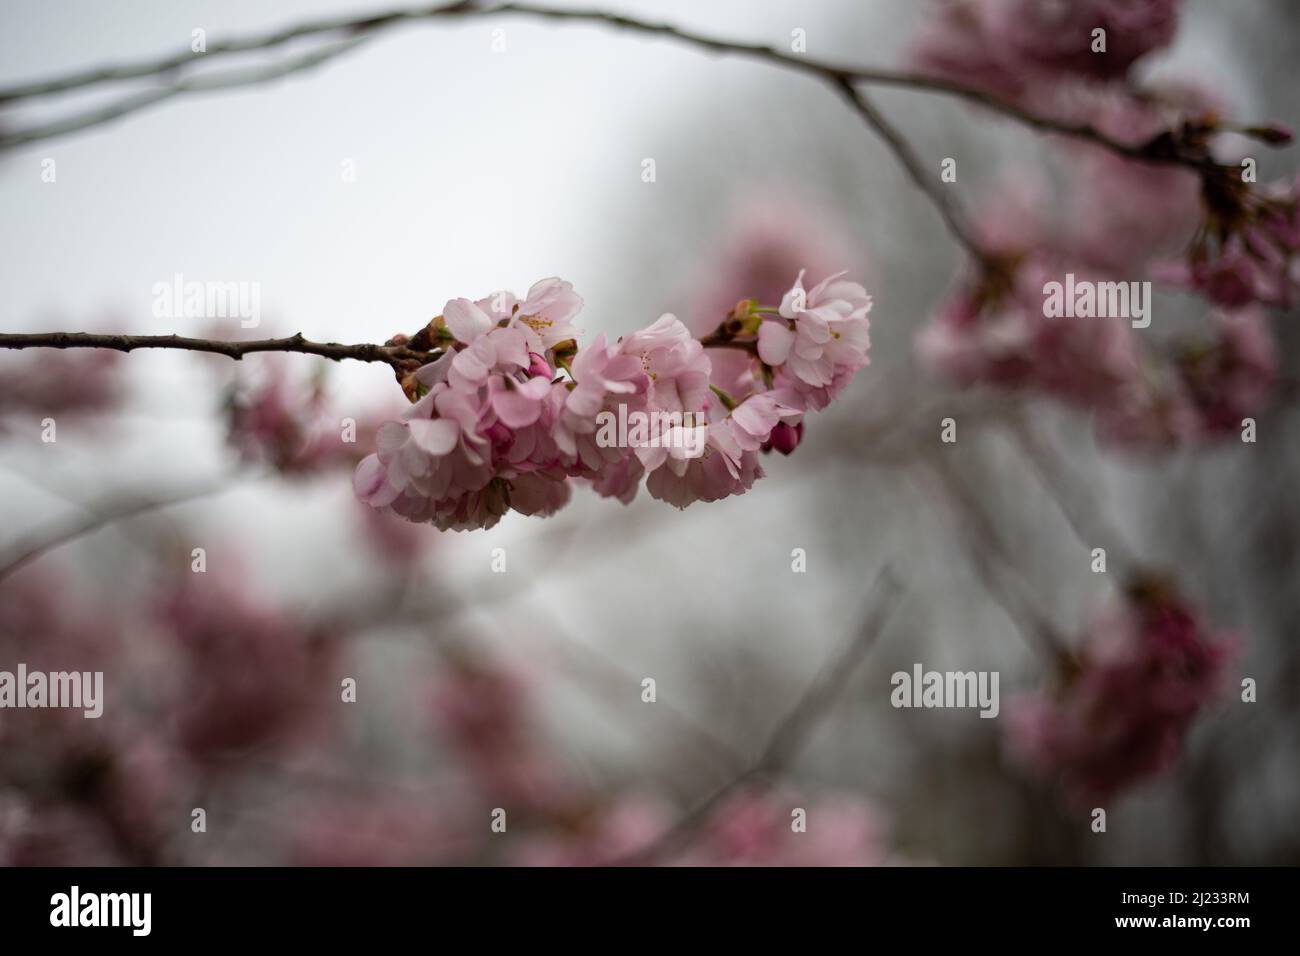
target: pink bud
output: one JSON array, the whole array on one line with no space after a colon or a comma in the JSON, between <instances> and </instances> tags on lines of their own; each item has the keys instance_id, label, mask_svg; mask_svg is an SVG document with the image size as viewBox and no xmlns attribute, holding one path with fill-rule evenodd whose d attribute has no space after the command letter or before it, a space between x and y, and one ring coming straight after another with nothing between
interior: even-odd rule
<instances>
[{"instance_id":1,"label":"pink bud","mask_svg":"<svg viewBox=\"0 0 1300 956\"><path fill-rule=\"evenodd\" d=\"M803 432L803 422L791 426L784 422L779 422L774 428L771 434L771 446L784 455L789 455L797 446L801 440Z\"/></svg>"},{"instance_id":2,"label":"pink bud","mask_svg":"<svg viewBox=\"0 0 1300 956\"><path fill-rule=\"evenodd\" d=\"M547 363L542 355L531 351L529 355L531 362L528 368L528 374L532 377L545 377L549 379L553 376L553 371Z\"/></svg>"},{"instance_id":3,"label":"pink bud","mask_svg":"<svg viewBox=\"0 0 1300 956\"><path fill-rule=\"evenodd\" d=\"M1289 145L1293 140L1293 133L1290 128L1280 123L1273 122L1266 125L1255 126L1245 129L1244 133L1269 145L1278 146Z\"/></svg>"},{"instance_id":4,"label":"pink bud","mask_svg":"<svg viewBox=\"0 0 1300 956\"><path fill-rule=\"evenodd\" d=\"M494 423L486 430L485 435L495 448L502 447L508 447L513 438L513 434L509 428L500 421Z\"/></svg>"}]
</instances>

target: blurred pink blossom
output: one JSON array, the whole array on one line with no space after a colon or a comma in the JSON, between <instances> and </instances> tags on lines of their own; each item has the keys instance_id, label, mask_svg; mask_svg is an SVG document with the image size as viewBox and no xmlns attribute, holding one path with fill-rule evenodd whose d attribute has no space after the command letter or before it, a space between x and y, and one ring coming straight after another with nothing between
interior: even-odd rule
<instances>
[{"instance_id":1,"label":"blurred pink blossom","mask_svg":"<svg viewBox=\"0 0 1300 956\"><path fill-rule=\"evenodd\" d=\"M887 861L879 812L863 798L847 793L801 796L782 789L745 787L732 794L712 812L688 851L676 862L692 865L721 866L879 866ZM796 820L796 810L803 810L803 820Z\"/></svg>"},{"instance_id":2,"label":"blurred pink blossom","mask_svg":"<svg viewBox=\"0 0 1300 956\"><path fill-rule=\"evenodd\" d=\"M1041 102L1054 84L1080 80L1122 79L1138 59L1173 42L1182 0L948 0L930 10L909 51L911 62L924 73L979 89L1005 100ZM1094 50L1097 29L1104 30L1104 50Z\"/></svg>"},{"instance_id":3,"label":"blurred pink blossom","mask_svg":"<svg viewBox=\"0 0 1300 956\"><path fill-rule=\"evenodd\" d=\"M1060 782L1074 799L1105 799L1165 772L1176 762L1193 722L1215 697L1222 671L1237 645L1236 636L1213 633L1200 614L1163 582L1152 579L1133 584L1119 604L1105 608L1087 623L1076 665L1061 677L1060 685L1013 701L1008 709L1007 745L1011 754L1037 774Z\"/></svg>"},{"instance_id":4,"label":"blurred pink blossom","mask_svg":"<svg viewBox=\"0 0 1300 956\"><path fill-rule=\"evenodd\" d=\"M1160 264L1157 273L1162 280L1194 290L1222 308L1235 309L1255 303L1289 309L1300 292L1300 177L1257 189L1237 181L1230 169L1206 180L1203 192L1208 210L1202 229L1185 258Z\"/></svg>"},{"instance_id":5,"label":"blurred pink blossom","mask_svg":"<svg viewBox=\"0 0 1300 956\"><path fill-rule=\"evenodd\" d=\"M94 414L113 410L123 400L126 390L122 375L121 354L114 351L113 350L46 351L35 354L0 356L0 418L21 413L30 414L38 420L45 416Z\"/></svg>"},{"instance_id":6,"label":"blurred pink blossom","mask_svg":"<svg viewBox=\"0 0 1300 956\"><path fill-rule=\"evenodd\" d=\"M335 698L334 682L326 679L334 665L338 639L330 630L301 621L252 597L248 583L213 571L187 579L159 598L160 622L167 627L183 664L171 703L177 738L185 751L199 762L258 747L279 745L310 732L324 715L326 705Z\"/></svg>"}]
</instances>

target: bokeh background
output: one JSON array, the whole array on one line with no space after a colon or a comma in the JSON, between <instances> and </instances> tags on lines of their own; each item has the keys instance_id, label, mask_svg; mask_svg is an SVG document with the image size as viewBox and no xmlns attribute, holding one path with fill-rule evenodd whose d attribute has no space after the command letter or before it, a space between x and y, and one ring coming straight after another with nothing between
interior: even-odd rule
<instances>
[{"instance_id":1,"label":"bokeh background","mask_svg":"<svg viewBox=\"0 0 1300 956\"><path fill-rule=\"evenodd\" d=\"M838 405L809 420L803 444L745 495L679 512L643 494L629 507L582 492L552 520L511 515L490 531L455 534L401 526L354 503L347 466L294 475L242 459L229 439L229 403L278 381L307 410L317 388L331 421L398 413L404 401L387 368L290 355L228 360L147 351L91 364L26 353L0 356L0 549L4 553L127 501L178 497L53 547L0 583L0 668L43 659L105 670L109 698L103 721L0 712L0 860L10 863L600 862L682 820L691 825L668 861L995 864L1271 864L1300 862L1297 419L1285 396L1260 418L1260 439L1141 456L1099 447L1086 415L1031 399L1016 408L1058 457L1098 520L1147 561L1170 568L1215 626L1243 635L1222 699L1197 722L1175 767L1107 802L1108 832L1092 833L1087 812L1007 759L1000 724L969 711L892 709L889 674L921 661L927 668L1000 671L1003 700L1041 684L1044 666L982 579L979 556L919 465L950 415L961 429L951 459L994 520L1028 592L1066 635L1115 582L1090 570L1090 541L1081 541L994 412L997 396L949 389L917 368L912 339L955 280L959 250L884 146L820 83L767 65L599 27L496 18L408 25L315 70L247 90L182 98L100 128L0 153L0 268L5 331L68 329L223 334L211 319L154 319L152 285L172 278L260 283L263 332L358 343L416 331L448 301L561 275L587 300L578 325L616 337L671 311L698 329L757 284L787 287L800 266L860 275L874 297L871 362ZM0 84L184 49L195 26L216 37L266 32L303 18L387 9L364 1L86 3L7 2L0 11ZM1155 78L1195 78L1244 118L1300 122L1295 90L1300 11L1289 2L1187 3L1175 46L1142 65ZM735 39L787 45L792 28L807 30L809 55L851 63L897 65L926 11L914 2L606 2L603 7ZM1060 177L1059 158L1040 137L953 100L907 91L874 95L928 162L958 158L957 197L975 208L1009 178ZM878 572L888 564L904 584L897 608L867 656L805 731L772 790L734 786L862 620ZM0 113L0 125L46 120L83 103L73 98ZM1284 380L1295 375L1294 314L1277 319ZM1293 154L1261 154L1261 182L1295 169ZM1184 322L1187 299L1158 299L1156 325ZM788 839L790 807L809 808L808 840ZM1241 677L1258 681L1258 703L1238 702ZM511 814L506 835L489 830L496 807ZM58 419L57 442L40 441L47 413ZM791 573L793 548L807 552L807 573ZM357 680L356 703L339 700L345 677ZM207 832L192 832L194 807L206 808ZM41 181L44 159L56 160L57 182ZM657 702L642 701L643 679L656 680Z\"/></svg>"}]
</instances>

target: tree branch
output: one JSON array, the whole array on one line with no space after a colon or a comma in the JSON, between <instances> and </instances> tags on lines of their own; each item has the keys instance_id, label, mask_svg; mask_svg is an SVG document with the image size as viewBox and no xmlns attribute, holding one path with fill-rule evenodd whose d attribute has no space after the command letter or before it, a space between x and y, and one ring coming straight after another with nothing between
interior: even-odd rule
<instances>
[{"instance_id":1,"label":"tree branch","mask_svg":"<svg viewBox=\"0 0 1300 956\"><path fill-rule=\"evenodd\" d=\"M311 354L337 361L347 359L365 362L382 362L392 365L407 361L430 362L441 352L424 352L401 346L380 345L367 343L350 345L314 342L306 339L299 333L288 337L262 340L232 341L196 338L173 335L138 335L109 333L59 332L38 333L0 333L0 348L15 350L33 348L89 348L110 349L128 353L137 349L170 349L223 355L239 361L249 353L278 352Z\"/></svg>"},{"instance_id":2,"label":"tree branch","mask_svg":"<svg viewBox=\"0 0 1300 956\"><path fill-rule=\"evenodd\" d=\"M270 65L181 80L166 86L137 93L112 101L101 107L41 126L36 126L0 134L0 149L10 148L102 125L117 118L138 112L184 94L209 92L258 85L313 68L353 50L367 40L366 35Z\"/></svg>"},{"instance_id":3,"label":"tree branch","mask_svg":"<svg viewBox=\"0 0 1300 956\"><path fill-rule=\"evenodd\" d=\"M993 519L945 455L932 453L924 459L925 471L935 482L963 521L959 533L971 565L986 590L1002 607L1031 648L1044 654L1056 666L1065 666L1073 660L1073 655L1064 639L1045 613L1039 608L1023 581L1011 573L1014 563Z\"/></svg>"},{"instance_id":4,"label":"tree branch","mask_svg":"<svg viewBox=\"0 0 1300 956\"><path fill-rule=\"evenodd\" d=\"M832 84L866 123L874 130L890 149L916 186L929 200L939 213L951 234L970 255L987 270L994 268L993 260L980 246L967 226L964 218L949 193L945 191L934 175L927 173L911 145L901 134L847 78L840 76L832 79Z\"/></svg>"},{"instance_id":5,"label":"tree branch","mask_svg":"<svg viewBox=\"0 0 1300 956\"><path fill-rule=\"evenodd\" d=\"M156 59L99 68L21 84L0 91L0 106L125 80L165 77L222 56L275 49L298 39L336 34L349 38L370 37L396 26L431 20L512 15L559 22L598 24L636 33L667 38L714 53L757 59L834 83L866 83L956 97L981 106L1044 133L1058 134L1087 141L1131 159L1147 163L1180 165L1203 171L1214 163L1200 153L1161 146L1154 141L1136 146L1117 141L1089 125L1066 122L1035 114L974 88L915 72L855 67L816 59L766 45L725 40L666 24L593 9L555 9L524 3L504 3L486 8L474 0L393 11L386 13L308 21L263 36L245 37L213 43L203 55L187 50ZM0 149L33 140L32 130L0 136ZM103 122L152 104L156 97L97 120ZM256 83L269 79L250 73L241 82L227 81L223 87ZM44 134L55 135L96 124L83 122ZM201 86L173 89L165 95L201 90Z\"/></svg>"},{"instance_id":6,"label":"tree branch","mask_svg":"<svg viewBox=\"0 0 1300 956\"><path fill-rule=\"evenodd\" d=\"M1143 565L1125 543L1117 528L1107 520L1099 504L1078 485L1067 477L1068 470L1056 452L1036 434L1032 426L1022 415L1012 416L1008 430L1018 448L1031 465L1079 542L1089 549L1104 547L1112 557L1112 565L1117 563L1120 574L1125 577L1134 573Z\"/></svg>"},{"instance_id":7,"label":"tree branch","mask_svg":"<svg viewBox=\"0 0 1300 956\"><path fill-rule=\"evenodd\" d=\"M189 502L214 495L232 487L230 475L166 495L120 500L109 504L89 505L93 513L54 521L30 534L10 548L8 554L0 558L0 582L24 566L52 550L116 522L175 505Z\"/></svg>"},{"instance_id":8,"label":"tree branch","mask_svg":"<svg viewBox=\"0 0 1300 956\"><path fill-rule=\"evenodd\" d=\"M847 686L850 678L881 635L892 616L902 592L902 586L891 566L886 565L879 573L869 593L859 626L838 653L832 655L799 699L774 730L757 758L745 771L704 798L647 846L611 863L619 865L650 865L680 850L695 832L729 796L746 784L766 781L784 769Z\"/></svg>"}]
</instances>

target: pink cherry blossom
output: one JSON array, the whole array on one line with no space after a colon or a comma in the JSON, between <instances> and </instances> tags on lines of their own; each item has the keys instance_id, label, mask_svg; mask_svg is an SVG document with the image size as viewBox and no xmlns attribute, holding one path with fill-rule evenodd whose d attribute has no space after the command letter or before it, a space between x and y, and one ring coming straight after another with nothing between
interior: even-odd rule
<instances>
[{"instance_id":1,"label":"pink cherry blossom","mask_svg":"<svg viewBox=\"0 0 1300 956\"><path fill-rule=\"evenodd\" d=\"M589 345L579 349L571 365L575 384L571 389L558 385L553 397L557 408L553 438L558 447L571 458L584 476L594 478L597 492L629 501L635 494L636 482L634 477L629 485L626 479L631 473L625 462L627 450L601 446L596 439L598 416L603 412L614 412L620 404L636 410L644 409L650 380L637 356L624 353L618 344L609 345L602 333ZM626 480L609 485L608 476L617 470Z\"/></svg>"},{"instance_id":2,"label":"pink cherry blossom","mask_svg":"<svg viewBox=\"0 0 1300 956\"><path fill-rule=\"evenodd\" d=\"M1291 181L1279 182L1254 191L1229 179L1207 193L1209 212L1201 234L1184 259L1161 264L1157 273L1161 279L1199 292L1215 304L1231 310L1254 303L1287 308L1295 303L1300 292L1300 176Z\"/></svg>"},{"instance_id":3,"label":"pink cherry blossom","mask_svg":"<svg viewBox=\"0 0 1300 956\"><path fill-rule=\"evenodd\" d=\"M575 788L563 776L536 739L532 714L531 676L493 657L451 654L430 687L429 701L435 729L465 761L476 785L496 799L505 799L544 815L562 814L576 800Z\"/></svg>"},{"instance_id":4,"label":"pink cherry blossom","mask_svg":"<svg viewBox=\"0 0 1300 956\"><path fill-rule=\"evenodd\" d=\"M38 417L57 414L90 415L111 410L121 402L125 393L120 354L105 349L76 352L59 352L37 356L13 354L0 357L0 433L6 429L4 418L19 413L35 413Z\"/></svg>"},{"instance_id":5,"label":"pink cherry blossom","mask_svg":"<svg viewBox=\"0 0 1300 956\"><path fill-rule=\"evenodd\" d=\"M836 212L800 195L774 194L769 185L761 193L750 195L724 225L711 253L701 264L692 290L690 316L682 319L691 332L702 338L725 321L739 300L750 299L769 304L778 304L789 287L789 277L806 267L810 274L827 275L864 257ZM715 366L730 350L715 348L710 354ZM715 384L737 394L715 379Z\"/></svg>"},{"instance_id":6,"label":"pink cherry blossom","mask_svg":"<svg viewBox=\"0 0 1300 956\"><path fill-rule=\"evenodd\" d=\"M637 357L648 378L647 407L651 410L670 412L702 412L709 401L710 360L702 345L675 316L666 313L648 327L624 337L618 345L624 355Z\"/></svg>"},{"instance_id":7,"label":"pink cherry blossom","mask_svg":"<svg viewBox=\"0 0 1300 956\"><path fill-rule=\"evenodd\" d=\"M1181 251L1191 242L1201 218L1200 178L1194 171L1176 166L1145 163L1116 155L1112 150L1085 144L1073 144L1062 154L1076 187L1068 204L1068 225L1057 245L1095 269L1126 275L1156 259ZM1164 131L1178 128L1186 121L1209 121L1226 107L1219 99L1199 87L1166 85L1140 98L1126 88L1105 87L1083 91L1056 114L1063 119L1092 126L1124 146L1140 147Z\"/></svg>"},{"instance_id":8,"label":"pink cherry blossom","mask_svg":"<svg viewBox=\"0 0 1300 956\"><path fill-rule=\"evenodd\" d=\"M1006 100L1040 103L1054 92L1053 85L1079 79L1122 79L1136 61L1154 51L1169 46L1175 34L1182 0L946 0L929 15L909 54L912 62L925 73L980 89ZM1105 51L1094 51L1096 29L1105 30Z\"/></svg>"},{"instance_id":9,"label":"pink cherry blossom","mask_svg":"<svg viewBox=\"0 0 1300 956\"><path fill-rule=\"evenodd\" d=\"M646 487L651 496L683 509L696 501L715 501L747 491L764 473L754 450L745 450L736 436L736 427L730 418L708 424L705 428L706 434L697 454L691 454L692 441L670 437L669 446L648 450Z\"/></svg>"},{"instance_id":10,"label":"pink cherry blossom","mask_svg":"<svg viewBox=\"0 0 1300 956\"><path fill-rule=\"evenodd\" d=\"M514 312L511 325L519 328L525 333L530 351L543 354L566 340L578 338L580 331L569 322L582 309L583 301L574 291L570 283L556 278L548 278L535 283L530 289L527 296Z\"/></svg>"},{"instance_id":11,"label":"pink cherry blossom","mask_svg":"<svg viewBox=\"0 0 1300 956\"><path fill-rule=\"evenodd\" d=\"M568 282L554 277L538 281L531 287L525 299L521 300L509 291L500 291L475 301L459 299L448 302L443 313L448 328L459 342L469 344L488 331L504 323L522 335L529 351L542 355L564 341L577 338L580 333L570 322L581 309L583 302Z\"/></svg>"},{"instance_id":12,"label":"pink cherry blossom","mask_svg":"<svg viewBox=\"0 0 1300 956\"><path fill-rule=\"evenodd\" d=\"M1077 664L1064 674L1059 686L1015 701L1008 708L1007 745L1013 757L1044 777L1059 781L1071 796L1081 800L1104 799L1161 774L1174 763L1195 717L1214 699L1222 669L1237 643L1234 636L1213 633L1198 613L1163 582L1152 580L1133 584L1121 603L1106 608L1088 622Z\"/></svg>"},{"instance_id":13,"label":"pink cherry blossom","mask_svg":"<svg viewBox=\"0 0 1300 956\"><path fill-rule=\"evenodd\" d=\"M1114 391L1129 382L1139 373L1140 363L1129 321L1123 318L1048 318L1044 313L1044 284L1062 278L1065 271L1054 261L1035 258L1014 266L1010 274L986 275L959 288L941 307L934 321L919 333L916 346L923 363L959 384L984 383L1010 389L1035 389L1085 407L1103 404Z\"/></svg>"},{"instance_id":14,"label":"pink cherry blossom","mask_svg":"<svg viewBox=\"0 0 1300 956\"><path fill-rule=\"evenodd\" d=\"M996 8L1003 0L948 0L940 3L927 4L926 15L908 53L910 62L925 74L963 84L988 92L1006 100L1020 100L1027 86L1023 65L1011 61L992 32L996 27L998 12Z\"/></svg>"},{"instance_id":15,"label":"pink cherry blossom","mask_svg":"<svg viewBox=\"0 0 1300 956\"><path fill-rule=\"evenodd\" d=\"M1129 449L1160 450L1183 444L1205 443L1240 434L1244 418L1258 415L1267 408L1276 386L1279 360L1277 346L1268 316L1258 306L1241 310L1217 312L1212 316L1213 332L1208 336L1194 336L1173 344L1166 365L1147 364L1140 379L1099 409L1099 432L1104 442Z\"/></svg>"},{"instance_id":16,"label":"pink cherry blossom","mask_svg":"<svg viewBox=\"0 0 1300 956\"><path fill-rule=\"evenodd\" d=\"M778 391L752 395L731 411L732 431L740 447L746 451L759 450L771 442L776 431L783 428L791 432L795 426L802 428L803 413L799 408L781 401L782 393ZM784 444L790 442L790 435L784 433L780 441ZM794 450L792 443L784 453Z\"/></svg>"},{"instance_id":17,"label":"pink cherry blossom","mask_svg":"<svg viewBox=\"0 0 1300 956\"><path fill-rule=\"evenodd\" d=\"M744 786L717 807L704 824L695 846L678 862L706 866L869 866L887 863L888 855L883 846L883 827L879 812L860 796L844 793L820 794L810 798L782 789ZM795 808L804 809L804 830L794 829L792 813Z\"/></svg>"},{"instance_id":18,"label":"pink cherry blossom","mask_svg":"<svg viewBox=\"0 0 1300 956\"><path fill-rule=\"evenodd\" d=\"M1257 415L1266 408L1277 381L1279 356L1269 317L1258 307L1231 312L1222 312L1215 315L1215 335L1207 345L1192 344L1181 350L1175 361L1197 415L1199 435L1206 436L1240 433L1243 418Z\"/></svg>"},{"instance_id":19,"label":"pink cherry blossom","mask_svg":"<svg viewBox=\"0 0 1300 956\"><path fill-rule=\"evenodd\" d=\"M506 292L478 300L452 299L429 327L429 341L443 344L441 357L423 366L398 372L404 390L413 402L399 420L385 422L375 430L375 450L356 465L353 482L357 497L371 507L446 531L492 527L508 510L535 516L551 516L569 501L574 480L589 484L598 494L630 503L644 478L652 496L681 507L745 492L763 473L756 454L774 447L788 455L798 443L806 410L826 407L867 361L869 298L861 286L834 275L804 293L801 273L778 318L746 318L744 351L709 350L671 313L611 344L603 334L582 348L569 340L569 322L581 300L561 280L542 280L521 304ZM602 415L676 416L665 433L611 443L599 433ZM714 385L712 352L727 371L722 380L737 390L739 398Z\"/></svg>"},{"instance_id":20,"label":"pink cherry blossom","mask_svg":"<svg viewBox=\"0 0 1300 956\"><path fill-rule=\"evenodd\" d=\"M1084 77L1111 78L1123 76L1138 59L1173 42L1182 0L1005 0L992 4L988 25L993 40L1006 50L1008 59L1025 67L1027 72L1076 74ZM1104 30L1105 50L1094 52L1094 30Z\"/></svg>"},{"instance_id":21,"label":"pink cherry blossom","mask_svg":"<svg viewBox=\"0 0 1300 956\"><path fill-rule=\"evenodd\" d=\"M231 577L205 575L200 585L188 580L164 595L159 603L161 619L171 631L185 663L184 677L176 692L174 710L175 730L186 752L199 761L214 759L230 752L283 743L287 737L305 732L324 711L311 702L314 689L335 660L336 638L329 630L301 624L288 614L256 600Z\"/></svg>"},{"instance_id":22,"label":"pink cherry blossom","mask_svg":"<svg viewBox=\"0 0 1300 956\"><path fill-rule=\"evenodd\" d=\"M834 384L836 371L855 372L868 363L870 298L859 284L842 280L843 272L831 275L805 293L802 270L782 301L778 318L764 320L758 331L758 355L768 366L784 367L788 374L788 383L797 390L825 388Z\"/></svg>"}]
</instances>

